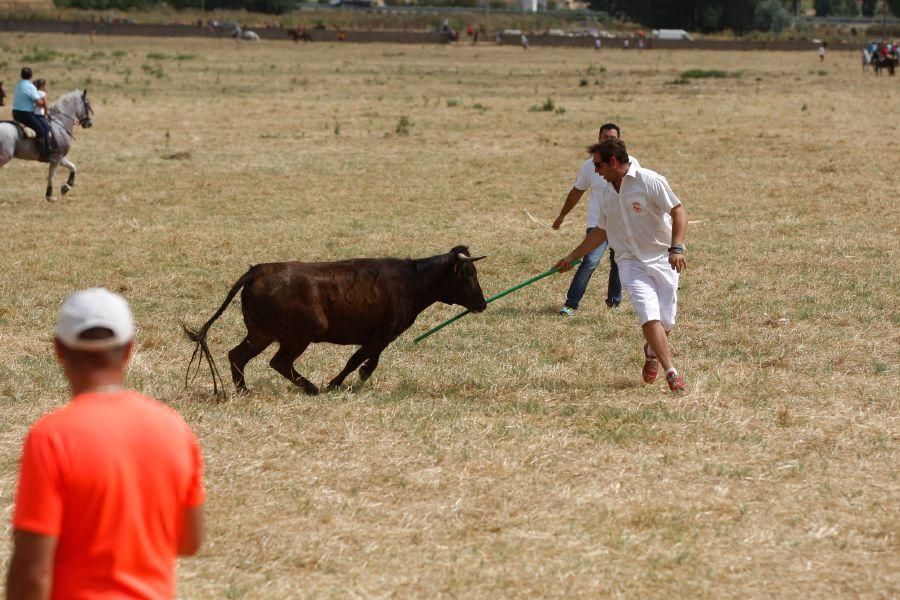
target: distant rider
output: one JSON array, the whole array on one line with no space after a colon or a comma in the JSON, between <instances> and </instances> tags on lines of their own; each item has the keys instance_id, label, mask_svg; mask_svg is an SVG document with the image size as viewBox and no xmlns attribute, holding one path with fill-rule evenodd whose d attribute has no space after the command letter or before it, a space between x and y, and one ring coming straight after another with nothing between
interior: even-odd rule
<instances>
[{"instance_id":1,"label":"distant rider","mask_svg":"<svg viewBox=\"0 0 900 600\"><path fill-rule=\"evenodd\" d=\"M46 107L46 103L41 97L36 87L31 81L33 74L31 68L25 66L21 71L21 79L14 89L12 112L13 120L32 129L36 132L41 161L48 162L50 155L48 141L49 127L42 118L35 114L36 107Z\"/></svg>"}]
</instances>

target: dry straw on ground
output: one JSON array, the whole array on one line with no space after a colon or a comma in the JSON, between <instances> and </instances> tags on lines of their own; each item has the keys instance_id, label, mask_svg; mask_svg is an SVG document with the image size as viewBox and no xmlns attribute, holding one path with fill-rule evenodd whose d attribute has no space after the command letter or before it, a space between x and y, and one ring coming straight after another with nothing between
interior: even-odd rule
<instances>
[{"instance_id":1,"label":"dry straw on ground","mask_svg":"<svg viewBox=\"0 0 900 600\"><path fill-rule=\"evenodd\" d=\"M34 68L56 94L86 85L97 113L93 130L79 133L72 157L82 170L75 192L54 206L42 202L44 168L18 161L0 170L0 233L5 242L0 283L0 410L3 443L0 502L8 523L20 444L30 422L67 399L63 379L53 365L49 337L59 301L74 288L102 284L130 298L140 327L130 383L178 407L199 433L208 462L209 540L200 557L180 562L179 595L187 598L364 597L893 597L900 593L897 444L898 426L897 120L900 81L863 75L853 53L831 53L823 66L810 54L592 51L501 48L260 44L236 46L234 42L1 35L9 81L22 53L51 48L61 53ZM305 398L265 365L272 350L249 365L252 396L215 404L202 377L185 392L180 383L191 348L180 336L178 321L205 322L249 263L279 260L438 254L461 242L492 256L478 265L488 295L544 270L577 243L585 219L582 205L556 233L529 220L552 221L599 124L618 121L631 154L667 176L698 224L687 233L689 269L683 279L675 355L694 391L681 399L639 384L641 339L630 307L611 313L602 306L606 261L575 318L556 317L569 277L546 278L412 347L411 338L459 309L436 306L386 352L373 380L339 393ZM338 372L351 349L321 345L306 352L297 367L319 385ZM212 330L211 343L220 361L242 333L237 304ZM678 80L691 68L727 70L733 78ZM549 98L566 112L528 112Z\"/></svg>"}]
</instances>

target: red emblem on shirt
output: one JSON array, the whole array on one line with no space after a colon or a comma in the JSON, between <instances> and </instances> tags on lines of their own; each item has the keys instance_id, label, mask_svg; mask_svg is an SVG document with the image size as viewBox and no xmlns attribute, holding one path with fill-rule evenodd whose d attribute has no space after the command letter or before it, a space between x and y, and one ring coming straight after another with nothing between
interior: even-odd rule
<instances>
[{"instance_id":1,"label":"red emblem on shirt","mask_svg":"<svg viewBox=\"0 0 900 600\"><path fill-rule=\"evenodd\" d=\"M638 202L632 202L633 211L636 213L640 213L642 209L641 206L642 205Z\"/></svg>"}]
</instances>

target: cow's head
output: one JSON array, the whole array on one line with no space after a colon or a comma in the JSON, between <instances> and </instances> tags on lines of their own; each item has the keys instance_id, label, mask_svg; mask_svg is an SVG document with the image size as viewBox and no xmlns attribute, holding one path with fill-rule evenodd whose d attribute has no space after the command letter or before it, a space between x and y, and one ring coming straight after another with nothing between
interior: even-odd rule
<instances>
[{"instance_id":1,"label":"cow's head","mask_svg":"<svg viewBox=\"0 0 900 600\"><path fill-rule=\"evenodd\" d=\"M450 252L452 267L452 276L442 301L449 304L458 304L474 312L481 312L486 309L487 304L479 283L474 262L485 258L484 256L478 257L471 257L468 248L464 246L456 246Z\"/></svg>"}]
</instances>

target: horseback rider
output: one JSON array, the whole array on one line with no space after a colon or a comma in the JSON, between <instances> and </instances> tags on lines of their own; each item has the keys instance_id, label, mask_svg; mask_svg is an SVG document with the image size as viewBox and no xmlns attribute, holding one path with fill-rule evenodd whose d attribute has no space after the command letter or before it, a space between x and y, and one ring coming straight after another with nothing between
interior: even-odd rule
<instances>
[{"instance_id":1,"label":"horseback rider","mask_svg":"<svg viewBox=\"0 0 900 600\"><path fill-rule=\"evenodd\" d=\"M41 162L49 162L50 149L48 137L50 126L34 112L36 107L46 107L46 102L40 95L36 87L31 81L33 74L31 68L23 67L21 71L21 80L16 86L14 90L12 112L13 119L19 123L33 129L38 137L38 145Z\"/></svg>"}]
</instances>

